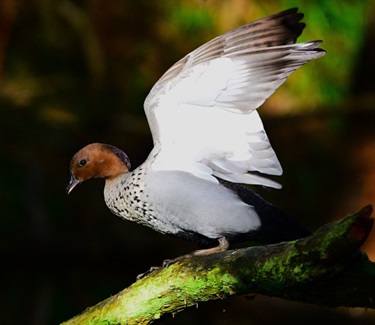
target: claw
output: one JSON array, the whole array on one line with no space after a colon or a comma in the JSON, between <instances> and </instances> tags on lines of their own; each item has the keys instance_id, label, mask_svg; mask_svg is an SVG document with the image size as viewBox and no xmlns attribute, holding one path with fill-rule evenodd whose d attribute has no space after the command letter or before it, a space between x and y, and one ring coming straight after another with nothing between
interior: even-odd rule
<instances>
[{"instance_id":1,"label":"claw","mask_svg":"<svg viewBox=\"0 0 375 325\"><path fill-rule=\"evenodd\" d=\"M161 268L161 267L156 266L152 266L149 270L145 272L138 275L137 274L136 281L137 281L152 273L154 271Z\"/></svg>"},{"instance_id":2,"label":"claw","mask_svg":"<svg viewBox=\"0 0 375 325\"><path fill-rule=\"evenodd\" d=\"M162 266L163 267L167 267L174 263L175 261L175 259L167 259L163 261Z\"/></svg>"},{"instance_id":3,"label":"claw","mask_svg":"<svg viewBox=\"0 0 375 325\"><path fill-rule=\"evenodd\" d=\"M154 271L161 268L162 267L168 267L178 261L193 257L194 256L203 256L225 251L229 248L229 244L228 240L224 237L218 239L219 243L219 245L215 247L201 250L198 250L188 254L183 255L173 259L168 259L164 260L161 267L158 267L154 266L144 273L140 274L136 277L136 280L139 280L148 275Z\"/></svg>"}]
</instances>

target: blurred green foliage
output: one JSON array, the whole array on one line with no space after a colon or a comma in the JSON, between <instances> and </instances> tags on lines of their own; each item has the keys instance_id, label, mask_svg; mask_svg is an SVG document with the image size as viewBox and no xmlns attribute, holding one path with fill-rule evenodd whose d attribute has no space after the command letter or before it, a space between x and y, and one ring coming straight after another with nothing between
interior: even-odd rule
<instances>
[{"instance_id":1,"label":"blurred green foliage","mask_svg":"<svg viewBox=\"0 0 375 325\"><path fill-rule=\"evenodd\" d=\"M367 26L374 13L374 7L371 0L334 2L320 1L307 1L302 3L290 0L268 2L239 0L227 1L179 1L169 0L150 2L136 1L91 1L86 2L45 0L42 4L31 2L21 2L11 29L10 43L2 49L5 59L3 66L1 94L13 104L31 105L34 99L42 97L47 93L65 92L64 96L74 92L72 82L84 87L91 85L92 89L83 90L106 96L111 92L117 100L108 106L119 105L114 111L119 112L118 107L127 106L122 110L142 115L141 104L150 87L166 69L181 57L209 39L229 29L276 11L298 5L306 15L304 21L308 24L300 40L324 39L323 48L327 50L327 55L318 62L309 63L276 94L265 107L268 113L300 112L306 110L332 109L345 100L352 87L351 78L361 52ZM65 115L61 115L62 123L66 123ZM58 116L48 115L56 121ZM71 105L64 110L73 110Z\"/></svg>"}]
</instances>

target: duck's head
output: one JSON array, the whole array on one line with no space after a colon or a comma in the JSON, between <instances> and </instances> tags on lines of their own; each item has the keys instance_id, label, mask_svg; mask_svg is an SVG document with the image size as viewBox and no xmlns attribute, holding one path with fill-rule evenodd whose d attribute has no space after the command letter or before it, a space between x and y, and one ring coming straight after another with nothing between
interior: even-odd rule
<instances>
[{"instance_id":1,"label":"duck's head","mask_svg":"<svg viewBox=\"0 0 375 325\"><path fill-rule=\"evenodd\" d=\"M106 178L106 179L115 177L121 174L129 172L131 165L128 156L121 150L111 145L99 143L94 143L86 146L77 152L72 158L70 164L70 168L71 178L66 190L68 194L75 188L75 186L84 181L94 178Z\"/></svg>"}]
</instances>

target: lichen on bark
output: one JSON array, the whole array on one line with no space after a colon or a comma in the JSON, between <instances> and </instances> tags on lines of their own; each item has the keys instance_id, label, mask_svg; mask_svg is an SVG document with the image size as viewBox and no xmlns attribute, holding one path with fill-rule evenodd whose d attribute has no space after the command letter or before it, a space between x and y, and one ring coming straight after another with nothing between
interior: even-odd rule
<instances>
[{"instance_id":1,"label":"lichen on bark","mask_svg":"<svg viewBox=\"0 0 375 325\"><path fill-rule=\"evenodd\" d=\"M81 314L64 323L65 325L82 324L150 324L166 315L174 315L189 307L208 300L225 299L230 296L245 294L260 294L332 307L343 306L375 308L375 263L370 262L366 256L360 252L360 247L369 235L373 221L370 217L372 210L370 205L360 211L337 222L326 225L310 236L296 241L271 245L243 248L205 256L198 256L180 261L165 268L160 268L116 295L88 309Z\"/></svg>"}]
</instances>

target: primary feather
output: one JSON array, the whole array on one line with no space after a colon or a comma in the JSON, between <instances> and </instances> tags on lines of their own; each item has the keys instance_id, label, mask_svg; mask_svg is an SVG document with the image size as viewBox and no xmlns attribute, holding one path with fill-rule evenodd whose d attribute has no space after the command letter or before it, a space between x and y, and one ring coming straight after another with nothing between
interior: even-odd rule
<instances>
[{"instance_id":1,"label":"primary feather","mask_svg":"<svg viewBox=\"0 0 375 325\"><path fill-rule=\"evenodd\" d=\"M297 13L297 9L292 9L251 23L233 30L214 39L187 55L170 68L153 87L145 102L144 108L151 130L155 147L153 155L158 152L153 170L179 170L189 172L199 177L218 182L214 176L236 183L254 184L280 188L279 184L258 174L278 175L282 174L282 169L275 153L271 146L260 118L256 110L285 80L294 71L305 63L324 55L324 50L317 48L322 42L316 41L293 44L301 33L305 25L299 22L304 14Z\"/></svg>"},{"instance_id":2,"label":"primary feather","mask_svg":"<svg viewBox=\"0 0 375 325\"><path fill-rule=\"evenodd\" d=\"M129 159L120 149L104 144L96 143L88 145L75 154L71 162L71 179L67 189L68 193L79 183L89 179L101 177L106 179L104 194L106 204L113 213L121 217L150 227L160 232L195 241L203 245L212 245L219 241L218 247L192 254L208 254L227 249L230 243L251 240L270 243L299 238L309 235L308 231L285 213L270 204L250 189L239 184L253 184L279 188L279 184L262 175L281 175L282 169L268 138L256 109L279 87L292 72L308 61L324 55L324 51L318 48L320 41L316 41L294 44L305 25L299 21L304 17L294 8L254 22L228 32L199 47L172 66L157 82L146 99L144 106L155 146L146 161L131 172Z\"/></svg>"}]
</instances>

